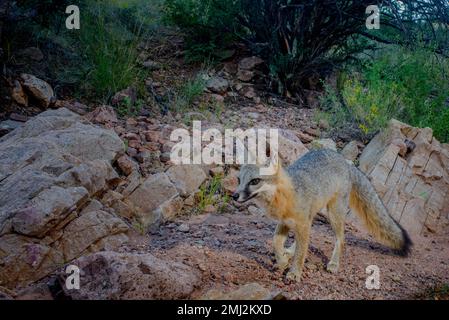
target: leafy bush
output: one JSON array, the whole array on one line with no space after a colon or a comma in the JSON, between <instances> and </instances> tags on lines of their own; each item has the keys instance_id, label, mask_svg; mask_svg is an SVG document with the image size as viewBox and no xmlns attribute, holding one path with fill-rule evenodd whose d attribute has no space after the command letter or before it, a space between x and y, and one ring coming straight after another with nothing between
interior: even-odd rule
<instances>
[{"instance_id":1,"label":"leafy bush","mask_svg":"<svg viewBox=\"0 0 449 320\"><path fill-rule=\"evenodd\" d=\"M362 51L379 43L398 43L406 46L415 44L419 34L425 33L426 46L440 52L444 51L441 45L448 47L447 36L447 22L449 18L449 4L438 0L419 0L398 2L394 0L384 1L361 0L357 1L349 0L312 1L297 0L167 0L165 12L168 21L186 30L189 35L188 48L198 56L210 54L222 48L224 39L236 38L247 43L254 53L262 56L270 65L271 82L278 92L286 95L295 94L308 87L310 77L322 77L334 68L355 58ZM382 30L367 31L365 23L368 16L366 12L367 7L374 4L382 5ZM439 38L437 42L431 40L435 37Z\"/></svg>"},{"instance_id":2,"label":"leafy bush","mask_svg":"<svg viewBox=\"0 0 449 320\"><path fill-rule=\"evenodd\" d=\"M366 8L373 1L327 1L324 5L323 1L247 0L241 0L243 16L242 23L248 32L245 36L253 49L259 52L270 64L270 73L278 92L284 94L296 94L300 89L308 87L308 79L317 75L322 77L331 71L333 67L347 61L350 57L364 49L367 43L361 43L356 34L365 27Z\"/></svg>"},{"instance_id":3,"label":"leafy bush","mask_svg":"<svg viewBox=\"0 0 449 320\"><path fill-rule=\"evenodd\" d=\"M206 59L212 59L220 57L225 48L235 37L234 33L236 26L236 22L235 18L238 11L238 1L232 0L166 0L164 8L166 22L180 27L187 32L187 60L192 61L203 61Z\"/></svg>"},{"instance_id":4,"label":"leafy bush","mask_svg":"<svg viewBox=\"0 0 449 320\"><path fill-rule=\"evenodd\" d=\"M414 126L432 128L436 137L441 141L445 142L449 141L449 59L421 50L413 51L399 48L389 50L384 54L370 62L363 72L363 76L353 72L342 81L342 87L339 93L329 88L322 102L324 108L334 121L333 125L341 127L349 123L355 123L363 136L370 136L386 125L389 119L396 118Z\"/></svg>"}]
</instances>

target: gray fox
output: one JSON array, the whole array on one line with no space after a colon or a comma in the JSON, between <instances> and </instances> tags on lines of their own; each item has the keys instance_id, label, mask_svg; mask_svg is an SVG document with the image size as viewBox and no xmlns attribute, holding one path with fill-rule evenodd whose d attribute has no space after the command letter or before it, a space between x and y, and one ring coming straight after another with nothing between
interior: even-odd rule
<instances>
[{"instance_id":1,"label":"gray fox","mask_svg":"<svg viewBox=\"0 0 449 320\"><path fill-rule=\"evenodd\" d=\"M273 241L273 246L278 268L283 270L288 266L289 260L293 256L292 265L286 277L299 283L309 243L309 237L313 218L322 208L327 208L329 220L336 235L336 241L332 256L327 266L328 272L336 273L339 268L340 260L344 245L344 234L345 218L348 210L352 209L363 222L370 233L382 243L394 249L399 255L408 256L412 243L407 233L390 215L367 177L353 165L348 163L344 157L335 151L324 149L309 152L284 170L278 162L276 166L276 174L269 176L261 176L257 165L243 165L239 174L239 185L233 196L234 201L244 202L257 197L267 209L267 214L278 222ZM295 242L290 248L286 249L285 244L290 229L294 232Z\"/></svg>"}]
</instances>

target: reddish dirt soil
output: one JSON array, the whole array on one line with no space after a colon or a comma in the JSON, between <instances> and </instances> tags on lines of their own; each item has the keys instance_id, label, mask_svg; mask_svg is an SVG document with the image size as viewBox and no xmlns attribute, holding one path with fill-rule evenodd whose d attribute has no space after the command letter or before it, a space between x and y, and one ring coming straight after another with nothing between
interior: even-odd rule
<instances>
[{"instance_id":1,"label":"reddish dirt soil","mask_svg":"<svg viewBox=\"0 0 449 320\"><path fill-rule=\"evenodd\" d=\"M272 237L276 223L264 216L239 212L235 214L210 214L195 216L163 225L144 240L138 251L149 251L158 256L170 260L180 261L199 268L203 273L203 285L193 294L192 298L199 298L210 289L230 290L251 282L257 282L274 292L279 292L289 299L403 299L426 298L423 294L426 289L449 283L448 265L449 261L448 233L436 236L414 238L415 245L410 257L404 258L395 256L392 251L378 244L365 232L350 222L346 227L346 248L340 272L336 275L326 272L325 267L334 245L334 237L330 225L323 219L316 219L314 223L309 250L301 283L293 283L285 279L285 274L275 269L272 247ZM377 265L380 269L380 290L367 290L365 284L367 276L366 269L370 265ZM182 223L189 226L188 231L184 232L177 230Z\"/></svg>"}]
</instances>

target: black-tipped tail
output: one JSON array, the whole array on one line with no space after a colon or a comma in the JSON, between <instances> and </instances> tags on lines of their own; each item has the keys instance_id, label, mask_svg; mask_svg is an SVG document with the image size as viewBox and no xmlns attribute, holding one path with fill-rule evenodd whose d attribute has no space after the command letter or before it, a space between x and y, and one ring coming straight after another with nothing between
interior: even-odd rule
<instances>
[{"instance_id":1,"label":"black-tipped tail","mask_svg":"<svg viewBox=\"0 0 449 320\"><path fill-rule=\"evenodd\" d=\"M398 227L401 229L403 240L403 244L401 248L396 250L395 249L396 254L402 257L407 257L410 255L412 246L413 246L413 243L408 233L400 224L396 222Z\"/></svg>"}]
</instances>

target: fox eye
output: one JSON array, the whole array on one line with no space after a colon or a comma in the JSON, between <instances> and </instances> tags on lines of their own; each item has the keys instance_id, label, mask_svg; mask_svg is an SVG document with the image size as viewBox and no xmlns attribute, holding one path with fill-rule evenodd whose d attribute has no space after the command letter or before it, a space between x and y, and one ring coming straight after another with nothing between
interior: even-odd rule
<instances>
[{"instance_id":1,"label":"fox eye","mask_svg":"<svg viewBox=\"0 0 449 320\"><path fill-rule=\"evenodd\" d=\"M238 176L237 180L239 185L240 185L240 178Z\"/></svg>"},{"instance_id":2,"label":"fox eye","mask_svg":"<svg viewBox=\"0 0 449 320\"><path fill-rule=\"evenodd\" d=\"M250 181L250 185L254 186L259 184L261 181L261 179L257 179L259 178L255 179L254 179Z\"/></svg>"}]
</instances>

